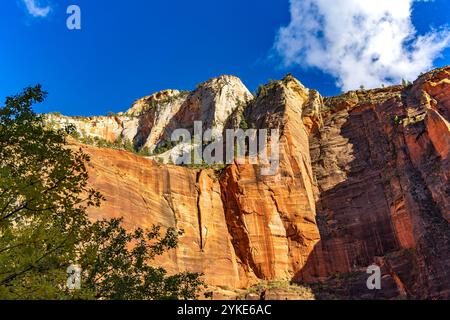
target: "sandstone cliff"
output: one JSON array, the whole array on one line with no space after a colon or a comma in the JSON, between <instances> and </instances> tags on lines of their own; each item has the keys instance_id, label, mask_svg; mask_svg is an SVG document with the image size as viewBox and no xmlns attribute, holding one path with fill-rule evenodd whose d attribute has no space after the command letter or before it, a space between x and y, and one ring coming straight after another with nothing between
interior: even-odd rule
<instances>
[{"instance_id":1,"label":"sandstone cliff","mask_svg":"<svg viewBox=\"0 0 450 320\"><path fill-rule=\"evenodd\" d=\"M448 147L450 137L446 99L450 93L450 87L446 82L450 78L449 67L423 76L410 87L394 87L363 92L355 92L336 98L325 99L324 106L327 111L324 117L324 126L311 137L311 153L313 165L319 188L317 196L318 212L317 220L321 234L321 240L299 277L303 278L326 277L334 272L348 273L375 262L385 267L384 280L397 288L390 295L405 295L418 298L432 297L437 298L449 297L450 274L448 268L450 264L449 200L450 196Z\"/></svg>"},{"instance_id":2,"label":"sandstone cliff","mask_svg":"<svg viewBox=\"0 0 450 320\"><path fill-rule=\"evenodd\" d=\"M205 129L210 128L218 135L226 128L236 128L243 122L254 128L275 128L280 130L280 167L274 176L261 176L261 166L235 163L220 171L212 169L194 169L159 163L126 151L84 146L85 151L93 156L90 171L92 185L104 194L107 199L103 206L90 212L93 218L123 217L127 227L150 227L153 223L185 230L179 248L158 261L171 271L189 270L204 273L206 281L213 286L232 289L249 287L261 280L286 280L310 284L318 298L346 297L351 298L450 298L450 159L450 66L423 75L411 86L398 86L374 90L349 92L338 97L324 98L316 91L308 89L291 77L270 83L254 99L239 79L227 76L209 80L190 93L169 90L138 100L128 112L112 117L81 119L54 116L50 119L58 126L74 123L81 135L101 137L106 140L129 139L136 150L146 147L152 152L165 144L175 128L192 130L194 121L203 120ZM366 268L375 262L382 268L382 291L369 291L366 286ZM171 154L171 145L163 152Z\"/></svg>"}]
</instances>

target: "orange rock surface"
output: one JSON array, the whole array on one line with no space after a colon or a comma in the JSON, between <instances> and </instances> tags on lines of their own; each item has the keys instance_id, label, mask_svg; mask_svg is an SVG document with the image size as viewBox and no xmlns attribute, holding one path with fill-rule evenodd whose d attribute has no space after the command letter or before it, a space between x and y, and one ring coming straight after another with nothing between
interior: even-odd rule
<instances>
[{"instance_id":1,"label":"orange rock surface","mask_svg":"<svg viewBox=\"0 0 450 320\"><path fill-rule=\"evenodd\" d=\"M97 219L123 218L124 225L131 230L138 227L149 228L155 223L164 227L174 227L185 232L181 238L179 247L158 261L170 272L181 272L187 270L204 273L206 281L212 285L221 285L235 288L248 286L253 277L251 273L245 272L237 258L228 231L221 199L220 185L213 171L196 171L174 166L162 166L152 161L128 152L90 147L84 147L84 151L92 157L90 168L90 182L107 198L101 207L90 210L90 217Z\"/></svg>"}]
</instances>

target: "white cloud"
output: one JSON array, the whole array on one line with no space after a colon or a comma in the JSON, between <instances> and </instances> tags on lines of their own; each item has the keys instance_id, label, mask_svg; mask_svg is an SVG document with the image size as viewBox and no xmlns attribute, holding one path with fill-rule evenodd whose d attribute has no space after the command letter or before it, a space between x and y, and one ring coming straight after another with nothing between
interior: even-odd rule
<instances>
[{"instance_id":1,"label":"white cloud","mask_svg":"<svg viewBox=\"0 0 450 320\"><path fill-rule=\"evenodd\" d=\"M23 0L27 9L28 13L34 17L45 17L48 15L51 10L50 6L41 7L39 1L37 0Z\"/></svg>"},{"instance_id":2,"label":"white cloud","mask_svg":"<svg viewBox=\"0 0 450 320\"><path fill-rule=\"evenodd\" d=\"M355 89L362 85L366 87L379 87L382 83L387 84L399 83L402 78L413 80L421 73L433 67L433 62L450 43L450 30L446 28L431 31L424 35L418 36L411 19L413 0L290 0L291 21L288 26L280 29L274 46L286 65L296 64L305 67L316 67L336 77L338 86L345 90Z\"/></svg>"}]
</instances>

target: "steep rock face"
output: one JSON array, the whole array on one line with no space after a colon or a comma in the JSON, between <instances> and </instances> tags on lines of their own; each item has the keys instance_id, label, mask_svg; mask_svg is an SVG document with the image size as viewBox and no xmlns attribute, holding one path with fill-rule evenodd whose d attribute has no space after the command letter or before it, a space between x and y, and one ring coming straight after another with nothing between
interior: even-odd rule
<instances>
[{"instance_id":1,"label":"steep rock face","mask_svg":"<svg viewBox=\"0 0 450 320\"><path fill-rule=\"evenodd\" d=\"M161 133L160 140L164 143L171 140L172 133L177 129L187 129L193 137L194 131L194 122L201 121L202 125L201 130L204 132L211 129L213 137L221 137L229 118L249 103L253 99L252 95L244 85L241 80L233 76L225 76L211 79L197 86L197 89L187 96L182 105L169 121L165 124L164 129ZM192 149L191 140L189 143L180 144L154 157L165 163L169 163L173 160L173 155L179 155L182 149L188 151Z\"/></svg>"},{"instance_id":2,"label":"steep rock face","mask_svg":"<svg viewBox=\"0 0 450 320\"><path fill-rule=\"evenodd\" d=\"M189 129L192 133L194 126L194 121L202 121L203 125L203 130L212 129L214 137L222 134L226 122L229 116L240 106L245 105L254 98L238 77L224 75L220 77L211 79L199 85L195 91L186 99L185 104L177 114L171 119L171 123L167 126L165 134L165 139L170 139L170 135L173 130L181 128Z\"/></svg>"},{"instance_id":3,"label":"steep rock face","mask_svg":"<svg viewBox=\"0 0 450 320\"><path fill-rule=\"evenodd\" d=\"M95 219L123 218L125 227L131 230L138 227L149 228L155 223L166 228L174 227L185 232L181 238L179 247L157 261L170 272L181 272L188 270L205 274L205 280L211 285L235 287L248 287L255 278L253 274L245 271L235 253L227 228L221 198L220 185L213 171L196 171L174 166L162 166L155 162L135 155L128 152L90 147L82 147L91 156L92 161L89 167L90 181L107 199L100 208L91 209L90 216Z\"/></svg>"},{"instance_id":4,"label":"steep rock face","mask_svg":"<svg viewBox=\"0 0 450 320\"><path fill-rule=\"evenodd\" d=\"M221 180L222 188L222 196L225 208L225 215L237 254L246 265L261 279L291 279L305 264L314 246L319 240L319 233L315 220L315 203L313 191L314 184L309 151L308 131L301 120L302 110L309 98L307 90L295 79L286 79L268 87L267 93L261 94L248 111L248 121L258 128L281 129L280 146L280 165L275 175L265 176L260 174L261 166L249 165L232 165L226 171Z\"/></svg>"},{"instance_id":5,"label":"steep rock face","mask_svg":"<svg viewBox=\"0 0 450 320\"><path fill-rule=\"evenodd\" d=\"M208 283L216 287L245 288L259 280L291 280L310 283L318 298L346 297L351 298L450 298L450 231L449 227L450 205L449 163L450 135L449 115L450 95L450 66L423 75L410 87L397 86L367 91L352 91L338 97L324 98L316 91L307 89L291 76L267 85L254 100L240 80L234 77L225 76L207 81L190 94L168 91L139 100L128 113L106 120L107 136L113 138L112 132L131 137L137 145L156 145L168 139L175 128L192 130L194 121L203 120L204 129L212 128L218 136L227 128L235 128L245 123L253 129L280 129L280 165L274 175L265 176L260 173L264 166L238 163L228 166L221 174L210 169L198 170L159 164L123 151L84 147L92 157L91 184L108 198L103 206L90 212L92 218L123 217L126 227L149 227L154 224L186 230L178 249L158 261L171 272L187 270L204 273ZM382 268L382 291L371 291L366 288L367 267L374 263ZM101 135L105 133L96 127L90 134Z\"/></svg>"},{"instance_id":6,"label":"steep rock face","mask_svg":"<svg viewBox=\"0 0 450 320\"><path fill-rule=\"evenodd\" d=\"M183 106L189 93L170 90L166 90L145 98L138 100L127 113L128 114L138 115L136 123L136 133L132 140L137 150L138 149L146 148L151 152L153 152L159 143L160 143L166 127L170 122L175 114L177 114Z\"/></svg>"},{"instance_id":7,"label":"steep rock face","mask_svg":"<svg viewBox=\"0 0 450 320\"><path fill-rule=\"evenodd\" d=\"M449 175L448 145L450 134L445 118L439 114L439 109L445 109L445 94L440 94L441 100L434 106L429 103L429 88L435 77L441 78L443 73L449 75L445 69L426 76L429 80L419 79L412 88L397 87L354 93L350 104L341 101L344 97L325 100L325 109L337 110L324 118L324 125L311 139L311 151L314 171L319 185L318 204L318 219L321 232L321 241L317 246L308 264L299 275L299 279L327 277L334 272L347 273L375 262L375 257L381 257L389 268L389 272L384 279L395 279L397 288L402 288L409 296L445 298L449 296L450 274L447 267L450 263L450 231L448 223Z\"/></svg>"}]
</instances>

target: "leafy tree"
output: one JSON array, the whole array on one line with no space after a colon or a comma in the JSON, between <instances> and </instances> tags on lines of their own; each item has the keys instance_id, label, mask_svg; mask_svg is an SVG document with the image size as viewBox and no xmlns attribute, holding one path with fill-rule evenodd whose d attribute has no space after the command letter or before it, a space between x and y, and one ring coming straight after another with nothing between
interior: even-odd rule
<instances>
[{"instance_id":1,"label":"leafy tree","mask_svg":"<svg viewBox=\"0 0 450 320\"><path fill-rule=\"evenodd\" d=\"M38 86L26 89L22 95L7 98L4 107L0 109L0 297L29 299L34 297L55 298L59 296L61 280L66 277L65 268L69 262L75 260L75 251L71 250L79 240L80 231L87 224L86 207L100 205L101 195L93 190L87 188L87 172L84 164L89 158L80 151L74 152L64 148L64 133L45 129L43 118L32 111L31 105L36 102L42 102L46 94Z\"/></svg>"},{"instance_id":2,"label":"leafy tree","mask_svg":"<svg viewBox=\"0 0 450 320\"><path fill-rule=\"evenodd\" d=\"M141 299L188 299L195 298L197 289L203 284L197 273L184 273L168 276L166 270L150 266L149 262L166 251L176 247L178 237L183 232L177 232L173 229L169 229L164 237L161 236L160 227L154 226L151 231L145 232L141 229L137 229L134 233L128 233L120 224L120 220L95 222L87 231L87 236L92 236L91 241L85 244L80 260L80 266L85 272L85 286L91 295L97 298L126 300ZM135 243L133 249L128 249L129 243Z\"/></svg>"},{"instance_id":3,"label":"leafy tree","mask_svg":"<svg viewBox=\"0 0 450 320\"><path fill-rule=\"evenodd\" d=\"M85 211L90 207L99 206L104 197L87 185L88 173L85 165L90 159L82 150L72 150L65 145L67 135L73 133L70 127L65 130L54 131L46 126L44 118L34 113L31 106L44 100L46 94L39 86L25 89L22 94L7 98L4 107L0 108L0 299L66 299L73 298L138 299L193 298L202 283L199 279L200 275L187 273L168 277L163 269L150 267L148 263L156 256L176 246L178 233L170 229L163 238L160 233L160 229L156 227L150 232L138 230L131 234L127 233L118 220L90 222ZM81 291L68 291L65 286L68 266L75 263L83 267L83 286Z\"/></svg>"}]
</instances>

